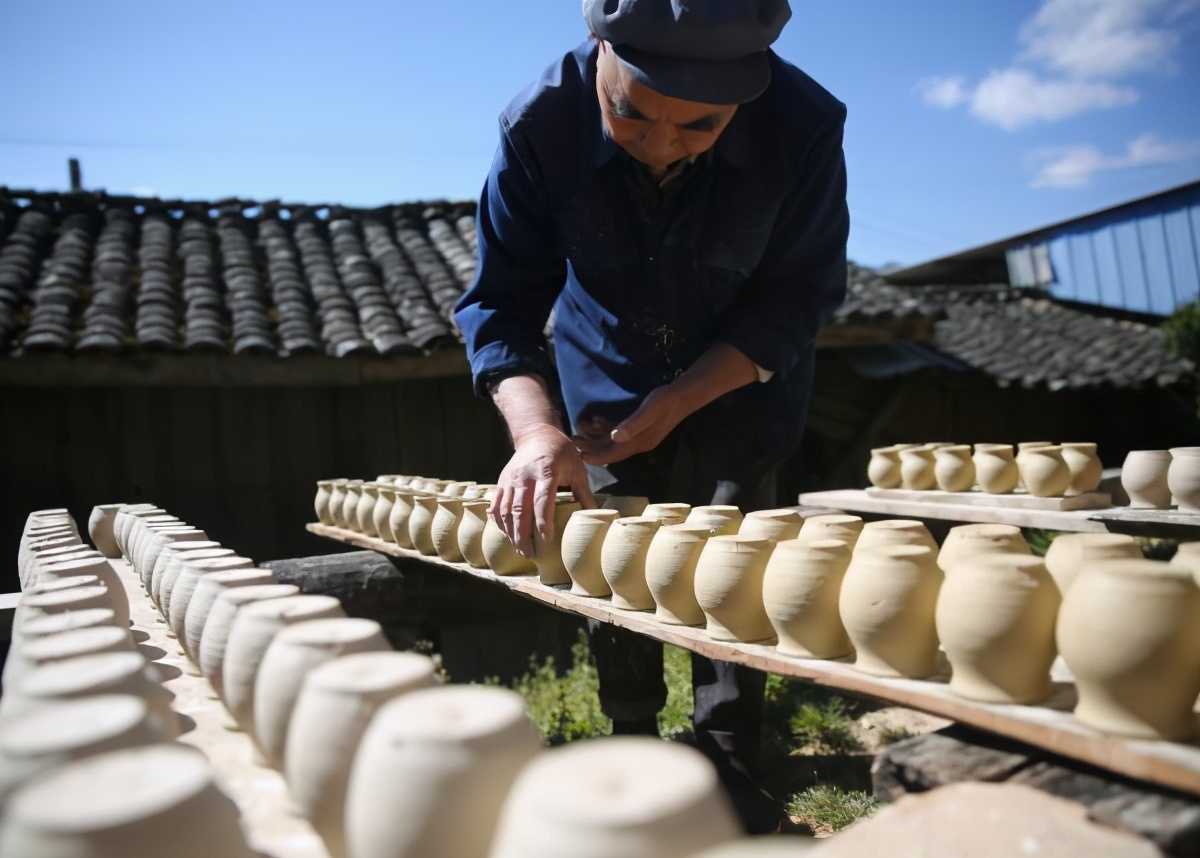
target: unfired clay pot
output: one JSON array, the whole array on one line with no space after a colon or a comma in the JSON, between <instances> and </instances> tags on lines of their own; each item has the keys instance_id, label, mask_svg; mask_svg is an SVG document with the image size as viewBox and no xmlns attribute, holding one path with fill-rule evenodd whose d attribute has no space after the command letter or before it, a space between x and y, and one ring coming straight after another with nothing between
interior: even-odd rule
<instances>
[{"instance_id":1,"label":"unfired clay pot","mask_svg":"<svg viewBox=\"0 0 1200 858\"><path fill-rule=\"evenodd\" d=\"M863 528L863 520L859 516L839 514L812 516L805 519L797 538L808 540L825 539L836 539L846 542L849 549L853 551Z\"/></svg>"},{"instance_id":2,"label":"unfired clay pot","mask_svg":"<svg viewBox=\"0 0 1200 858\"><path fill-rule=\"evenodd\" d=\"M459 551L465 561L474 568L487 568L487 560L483 553L482 538L489 514L490 500L476 499L464 501L462 505L462 516L457 528L457 538Z\"/></svg>"},{"instance_id":3,"label":"unfired clay pot","mask_svg":"<svg viewBox=\"0 0 1200 858\"><path fill-rule=\"evenodd\" d=\"M113 531L116 513L124 504L117 503L94 506L88 521L88 532L94 545L105 557L116 558L121 556Z\"/></svg>"},{"instance_id":4,"label":"unfired clay pot","mask_svg":"<svg viewBox=\"0 0 1200 858\"><path fill-rule=\"evenodd\" d=\"M933 452L935 460L934 474L937 487L943 491L960 492L971 490L975 482L975 466L971 456L971 447L967 445L950 445L936 448Z\"/></svg>"},{"instance_id":5,"label":"unfired clay pot","mask_svg":"<svg viewBox=\"0 0 1200 858\"><path fill-rule=\"evenodd\" d=\"M373 526L379 538L387 542L395 543L395 538L390 527L390 516L395 500L395 489L393 485L380 483L377 489L377 500L372 512L372 520Z\"/></svg>"},{"instance_id":6,"label":"unfired clay pot","mask_svg":"<svg viewBox=\"0 0 1200 858\"><path fill-rule=\"evenodd\" d=\"M421 856L453 856L457 858L487 858L500 809L519 772L542 750L540 736L526 713L524 700L516 692L495 687L461 685L437 687L409 692L383 705L366 730L352 768L346 802L346 851L355 858L417 858Z\"/></svg>"},{"instance_id":7,"label":"unfired clay pot","mask_svg":"<svg viewBox=\"0 0 1200 858\"><path fill-rule=\"evenodd\" d=\"M129 626L130 618L130 609L128 597L119 577L105 558L94 556L43 564L38 571L37 583L55 578L82 575L93 575L107 587L110 598L108 606L114 610L118 624L124 628Z\"/></svg>"},{"instance_id":8,"label":"unfired clay pot","mask_svg":"<svg viewBox=\"0 0 1200 858\"><path fill-rule=\"evenodd\" d=\"M277 583L269 569L239 568L214 572L200 577L184 614L183 635L176 638L186 653L198 666L199 650L206 622L217 599L226 590L244 587L267 585Z\"/></svg>"},{"instance_id":9,"label":"unfired clay pot","mask_svg":"<svg viewBox=\"0 0 1200 858\"><path fill-rule=\"evenodd\" d=\"M298 595L300 590L296 585L284 584L269 584L230 589L218 595L205 622L198 651L199 655L198 665L202 674L209 682L217 696L223 695L224 681L223 671L225 654L229 635L238 612L245 606L256 602Z\"/></svg>"},{"instance_id":10,"label":"unfired clay pot","mask_svg":"<svg viewBox=\"0 0 1200 858\"><path fill-rule=\"evenodd\" d=\"M170 599L176 583L183 571L185 562L195 562L204 560L239 556L232 549L217 547L194 550L178 548L170 553L167 560L161 566L161 572L156 580L152 578L150 592L153 600L164 615L169 614Z\"/></svg>"},{"instance_id":11,"label":"unfired clay pot","mask_svg":"<svg viewBox=\"0 0 1200 858\"><path fill-rule=\"evenodd\" d=\"M640 496L608 496L600 506L604 509L614 510L618 512L618 517L630 517L642 515L649 503L648 498Z\"/></svg>"},{"instance_id":12,"label":"unfired clay pot","mask_svg":"<svg viewBox=\"0 0 1200 858\"><path fill-rule=\"evenodd\" d=\"M717 640L736 640L746 642L774 642L775 634L764 608L762 591L764 570L775 544L770 540L718 535L709 539L700 556L695 573L695 590L697 601L705 614L707 635Z\"/></svg>"},{"instance_id":13,"label":"unfired clay pot","mask_svg":"<svg viewBox=\"0 0 1200 858\"><path fill-rule=\"evenodd\" d=\"M1007 444L982 443L974 445L973 463L975 467L976 481L980 489L985 493L1002 494L1011 493L1016 487L1020 479L1019 469L1016 463L1012 446Z\"/></svg>"},{"instance_id":14,"label":"unfired clay pot","mask_svg":"<svg viewBox=\"0 0 1200 858\"><path fill-rule=\"evenodd\" d=\"M846 542L835 539L813 540L795 539L778 543L767 562L764 572L762 597L765 611L778 637L777 649L782 654L804 658L831 659L849 655L853 650L840 617L838 603L842 581L851 558L850 550Z\"/></svg>"},{"instance_id":15,"label":"unfired clay pot","mask_svg":"<svg viewBox=\"0 0 1200 858\"><path fill-rule=\"evenodd\" d=\"M436 550L433 543L432 534L432 523L438 507L438 495L434 493L415 493L412 500L413 505L408 520L408 534L412 547L423 555L436 556Z\"/></svg>"},{"instance_id":16,"label":"unfired clay pot","mask_svg":"<svg viewBox=\"0 0 1200 858\"><path fill-rule=\"evenodd\" d=\"M181 570L167 599L166 619L171 632L180 641L186 636L185 621L189 604L201 577L220 572L254 568L254 562L249 558L235 556L189 560L186 556L180 562Z\"/></svg>"},{"instance_id":17,"label":"unfired clay pot","mask_svg":"<svg viewBox=\"0 0 1200 858\"><path fill-rule=\"evenodd\" d=\"M229 556L235 553L230 549L225 549L217 542L210 540L169 543L159 554L151 573L149 585L145 588L147 593L156 606L161 605L161 597L163 580L168 566L179 554L205 550L219 550L227 553L212 556ZM172 576L176 575L178 570L174 570Z\"/></svg>"},{"instance_id":18,"label":"unfired clay pot","mask_svg":"<svg viewBox=\"0 0 1200 858\"><path fill-rule=\"evenodd\" d=\"M904 448L900 451L902 487L911 490L928 490L936 487L935 464L933 448L927 445Z\"/></svg>"},{"instance_id":19,"label":"unfired clay pot","mask_svg":"<svg viewBox=\"0 0 1200 858\"><path fill-rule=\"evenodd\" d=\"M898 488L902 483L900 453L901 447L893 445L872 449L867 471L868 481L874 486L880 488Z\"/></svg>"},{"instance_id":20,"label":"unfired clay pot","mask_svg":"<svg viewBox=\"0 0 1200 858\"><path fill-rule=\"evenodd\" d=\"M335 523L330 510L330 505L333 480L318 480L317 485L317 491L314 500L314 510L318 520L322 524L331 525Z\"/></svg>"},{"instance_id":21,"label":"unfired clay pot","mask_svg":"<svg viewBox=\"0 0 1200 858\"><path fill-rule=\"evenodd\" d=\"M347 488L349 480L343 478L331 480L329 504L329 514L333 525L344 528L347 526L343 513Z\"/></svg>"},{"instance_id":22,"label":"unfired clay pot","mask_svg":"<svg viewBox=\"0 0 1200 858\"><path fill-rule=\"evenodd\" d=\"M740 527L743 515L738 507L731 505L703 505L692 507L685 520L689 523L696 523L707 524L712 531L713 535L735 535Z\"/></svg>"},{"instance_id":23,"label":"unfired clay pot","mask_svg":"<svg viewBox=\"0 0 1200 858\"><path fill-rule=\"evenodd\" d=\"M989 703L1032 704L1046 700L1053 690L1049 671L1056 656L1055 623L1061 597L1042 560L1031 555L997 554L966 557L954 567L954 573L946 576L938 597L936 613L937 634L953 670L949 688L962 697Z\"/></svg>"},{"instance_id":24,"label":"unfired clay pot","mask_svg":"<svg viewBox=\"0 0 1200 858\"><path fill-rule=\"evenodd\" d=\"M647 737L619 736L574 743L542 753L521 772L504 803L489 858L562 858L569 855L591 858L630 858L637 855L658 858L686 858L709 846L734 840L742 829L708 759L692 748Z\"/></svg>"},{"instance_id":25,"label":"unfired clay pot","mask_svg":"<svg viewBox=\"0 0 1200 858\"><path fill-rule=\"evenodd\" d=\"M651 503L642 511L641 516L658 519L665 525L683 523L691 511L691 504L679 502L666 502L664 503Z\"/></svg>"},{"instance_id":26,"label":"unfired clay pot","mask_svg":"<svg viewBox=\"0 0 1200 858\"><path fill-rule=\"evenodd\" d=\"M1001 524L968 524L951 527L936 557L940 569L947 574L960 563L995 554L1017 554L1028 555L1032 552L1019 527Z\"/></svg>"},{"instance_id":27,"label":"unfired clay pot","mask_svg":"<svg viewBox=\"0 0 1200 858\"><path fill-rule=\"evenodd\" d=\"M1168 470L1167 481L1168 487L1179 510L1183 512L1200 513L1200 447L1176 447L1169 450L1172 457Z\"/></svg>"},{"instance_id":28,"label":"unfired clay pot","mask_svg":"<svg viewBox=\"0 0 1200 858\"><path fill-rule=\"evenodd\" d=\"M252 858L255 854L247 845L238 822L238 808L216 785L207 759L200 750L177 743L158 743L114 750L70 762L26 784L12 796L0 836L0 854L25 858L210 858Z\"/></svg>"},{"instance_id":29,"label":"unfired clay pot","mask_svg":"<svg viewBox=\"0 0 1200 858\"><path fill-rule=\"evenodd\" d=\"M463 512L463 502L459 496L441 495L436 500L437 507L430 528L431 541L436 554L439 558L448 562L461 562L463 558L458 542L458 530Z\"/></svg>"},{"instance_id":30,"label":"unfired clay pot","mask_svg":"<svg viewBox=\"0 0 1200 858\"><path fill-rule=\"evenodd\" d=\"M1168 509L1172 504L1171 491L1167 482L1168 473L1172 458L1171 453L1166 450L1140 450L1128 452L1121 471L1121 484L1130 500L1130 508Z\"/></svg>"},{"instance_id":31,"label":"unfired clay pot","mask_svg":"<svg viewBox=\"0 0 1200 858\"><path fill-rule=\"evenodd\" d=\"M362 493L362 486L365 481L360 479L353 479L348 481L345 487L345 492L341 514L341 519L344 523L344 527L353 531L357 531L359 527L357 515L358 506Z\"/></svg>"},{"instance_id":32,"label":"unfired clay pot","mask_svg":"<svg viewBox=\"0 0 1200 858\"><path fill-rule=\"evenodd\" d=\"M308 671L289 723L283 769L290 794L302 815L309 820L325 842L331 858L343 858L346 854L344 826L346 794L355 753L372 717L381 706L400 695L434 685L434 664L429 657L415 653L386 651L344 655Z\"/></svg>"},{"instance_id":33,"label":"unfired clay pot","mask_svg":"<svg viewBox=\"0 0 1200 858\"><path fill-rule=\"evenodd\" d=\"M1107 533L1064 533L1056 536L1045 553L1044 563L1062 594L1066 593L1080 573L1098 561L1113 559L1143 559L1142 551L1134 537L1125 534Z\"/></svg>"},{"instance_id":34,"label":"unfired clay pot","mask_svg":"<svg viewBox=\"0 0 1200 858\"><path fill-rule=\"evenodd\" d=\"M12 689L28 674L43 665L81 656L112 652L135 652L133 639L126 628L105 624L32 639L23 639L20 645L8 653L3 670L3 687Z\"/></svg>"},{"instance_id":35,"label":"unfired clay pot","mask_svg":"<svg viewBox=\"0 0 1200 858\"><path fill-rule=\"evenodd\" d=\"M1175 554L1170 561L1170 566L1185 569L1191 572L1198 585L1200 585L1200 542L1180 543Z\"/></svg>"},{"instance_id":36,"label":"unfired clay pot","mask_svg":"<svg viewBox=\"0 0 1200 858\"><path fill-rule=\"evenodd\" d=\"M769 539L776 542L792 539L798 535L804 520L796 509L770 509L747 513L740 524L738 535L753 539Z\"/></svg>"},{"instance_id":37,"label":"unfired clay pot","mask_svg":"<svg viewBox=\"0 0 1200 858\"><path fill-rule=\"evenodd\" d=\"M360 496L355 515L358 531L369 537L379 537L379 532L375 529L374 518L374 511L379 499L378 484L374 482L364 482L360 489Z\"/></svg>"},{"instance_id":38,"label":"unfired clay pot","mask_svg":"<svg viewBox=\"0 0 1200 858\"><path fill-rule=\"evenodd\" d=\"M269 764L278 769L283 768L290 718L307 673L314 668L341 656L367 652L387 652L392 649L384 636L380 624L370 619L341 617L306 621L283 628L273 638L262 659L254 689L254 735Z\"/></svg>"},{"instance_id":39,"label":"unfired clay pot","mask_svg":"<svg viewBox=\"0 0 1200 858\"><path fill-rule=\"evenodd\" d=\"M253 736L254 727L255 685L263 657L275 636L286 626L310 620L344 617L345 613L336 597L320 595L299 595L250 603L238 611L227 640L223 665L223 698L231 715L246 732Z\"/></svg>"},{"instance_id":40,"label":"unfired clay pot","mask_svg":"<svg viewBox=\"0 0 1200 858\"><path fill-rule=\"evenodd\" d=\"M414 498L417 493L413 488L397 486L395 490L395 498L388 522L389 529L397 545L404 548L412 549L413 545L409 532L409 522L415 502Z\"/></svg>"},{"instance_id":41,"label":"unfired clay pot","mask_svg":"<svg viewBox=\"0 0 1200 858\"><path fill-rule=\"evenodd\" d=\"M611 525L622 514L615 508L596 509L580 509L572 513L562 533L560 551L565 569L572 582L571 592L584 596L605 597L612 593L603 575L601 564L601 551L605 537Z\"/></svg>"},{"instance_id":42,"label":"unfired clay pot","mask_svg":"<svg viewBox=\"0 0 1200 858\"><path fill-rule=\"evenodd\" d=\"M560 498L555 502L553 526L550 540L544 540L536 525L532 530L532 539L534 550L534 562L537 568L541 583L548 585L556 585L569 584L571 580L564 565L561 550L561 537L572 514L583 507L579 502L569 496Z\"/></svg>"},{"instance_id":43,"label":"unfired clay pot","mask_svg":"<svg viewBox=\"0 0 1200 858\"><path fill-rule=\"evenodd\" d=\"M903 544L879 547L863 551L861 539L844 577L839 598L839 610L844 625L857 653L855 667L867 674L924 679L937 671L938 642L935 623L935 608L943 576L936 563L934 550L926 545Z\"/></svg>"},{"instance_id":44,"label":"unfired clay pot","mask_svg":"<svg viewBox=\"0 0 1200 858\"><path fill-rule=\"evenodd\" d=\"M1029 494L1036 497L1060 497L1064 495L1072 480L1072 475L1069 467L1063 457L1062 447L1057 445L1047 445L1024 449L1018 454L1017 461L1022 483Z\"/></svg>"},{"instance_id":45,"label":"unfired clay pot","mask_svg":"<svg viewBox=\"0 0 1200 858\"><path fill-rule=\"evenodd\" d=\"M907 519L886 519L865 524L853 549L854 553L874 550L881 547L904 544L923 545L936 552L938 547L932 535L921 521Z\"/></svg>"},{"instance_id":46,"label":"unfired clay pot","mask_svg":"<svg viewBox=\"0 0 1200 858\"><path fill-rule=\"evenodd\" d=\"M663 524L660 520L641 516L614 519L606 533L600 555L602 574L612 593L612 604L616 607L633 610L654 610L655 604L646 581L645 559L653 537Z\"/></svg>"},{"instance_id":47,"label":"unfired clay pot","mask_svg":"<svg viewBox=\"0 0 1200 858\"><path fill-rule=\"evenodd\" d=\"M1111 560L1097 562L1079 576L1064 597L1057 623L1057 642L1060 653L1073 674L1080 699L1074 713L1080 721L1104 732L1136 738L1182 740L1195 734L1197 725L1193 706L1200 691L1200 591L1189 572L1152 560Z\"/></svg>"},{"instance_id":48,"label":"unfired clay pot","mask_svg":"<svg viewBox=\"0 0 1200 858\"><path fill-rule=\"evenodd\" d=\"M12 647L14 651L27 641L32 641L45 636L57 634L78 629L91 628L102 625L115 625L115 613L109 608L93 608L88 609L48 615L23 621L19 635L14 625Z\"/></svg>"},{"instance_id":49,"label":"unfired clay pot","mask_svg":"<svg viewBox=\"0 0 1200 858\"><path fill-rule=\"evenodd\" d=\"M481 546L488 568L497 575L503 576L514 575L525 575L535 573L537 568L533 561L519 554L509 538L489 514L485 522L481 542Z\"/></svg>"},{"instance_id":50,"label":"unfired clay pot","mask_svg":"<svg viewBox=\"0 0 1200 858\"><path fill-rule=\"evenodd\" d=\"M694 585L696 565L711 533L707 525L685 523L661 526L651 539L645 560L645 573L647 586L656 605L656 618L666 624L696 626L706 623L705 616L696 598Z\"/></svg>"},{"instance_id":51,"label":"unfired clay pot","mask_svg":"<svg viewBox=\"0 0 1200 858\"><path fill-rule=\"evenodd\" d=\"M1065 494L1069 496L1082 494L1093 491L1099 486L1102 478L1103 465L1097 454L1097 445L1093 442L1066 442L1061 445L1063 457L1071 473L1071 481Z\"/></svg>"}]
</instances>

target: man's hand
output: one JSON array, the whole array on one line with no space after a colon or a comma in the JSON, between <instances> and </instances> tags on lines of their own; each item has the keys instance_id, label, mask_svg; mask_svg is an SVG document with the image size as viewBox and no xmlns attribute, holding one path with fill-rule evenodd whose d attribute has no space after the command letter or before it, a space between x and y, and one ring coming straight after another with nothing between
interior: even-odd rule
<instances>
[{"instance_id":1,"label":"man's hand","mask_svg":"<svg viewBox=\"0 0 1200 858\"><path fill-rule=\"evenodd\" d=\"M582 453L583 460L589 464L606 465L626 459L633 455L655 449L663 440L690 412L686 410L675 388L669 385L655 389L648 395L636 411L612 430L610 438L604 441L591 441L580 438L575 439Z\"/></svg>"},{"instance_id":2,"label":"man's hand","mask_svg":"<svg viewBox=\"0 0 1200 858\"><path fill-rule=\"evenodd\" d=\"M520 554L526 557L533 557L532 527L536 526L543 539L550 541L554 536L554 511L557 491L560 486L568 486L585 508L594 508L596 504L588 484L586 469L573 441L562 432L552 427L541 427L513 440L516 450L498 479L498 489L489 510L496 523L508 536Z\"/></svg>"}]
</instances>

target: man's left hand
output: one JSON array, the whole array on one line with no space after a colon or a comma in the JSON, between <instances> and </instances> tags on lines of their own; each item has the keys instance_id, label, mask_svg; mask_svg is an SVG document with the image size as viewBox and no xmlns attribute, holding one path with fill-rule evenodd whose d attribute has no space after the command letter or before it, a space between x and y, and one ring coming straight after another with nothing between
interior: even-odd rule
<instances>
[{"instance_id":1,"label":"man's left hand","mask_svg":"<svg viewBox=\"0 0 1200 858\"><path fill-rule=\"evenodd\" d=\"M609 439L592 440L579 436L574 438L585 462L596 465L606 465L621 461L634 455L655 449L662 441L688 414L676 392L668 385L656 389L648 395L637 410L613 429Z\"/></svg>"}]
</instances>

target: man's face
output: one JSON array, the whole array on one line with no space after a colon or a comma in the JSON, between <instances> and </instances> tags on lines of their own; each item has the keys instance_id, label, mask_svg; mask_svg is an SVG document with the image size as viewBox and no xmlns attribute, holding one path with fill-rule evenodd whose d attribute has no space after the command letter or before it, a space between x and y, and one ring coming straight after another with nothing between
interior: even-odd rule
<instances>
[{"instance_id":1,"label":"man's face","mask_svg":"<svg viewBox=\"0 0 1200 858\"><path fill-rule=\"evenodd\" d=\"M697 156L711 148L734 115L737 105L714 105L677 99L662 95L640 84L625 67L606 42L600 41L597 62L597 94L605 130L611 138L635 159L658 171L681 159Z\"/></svg>"}]
</instances>

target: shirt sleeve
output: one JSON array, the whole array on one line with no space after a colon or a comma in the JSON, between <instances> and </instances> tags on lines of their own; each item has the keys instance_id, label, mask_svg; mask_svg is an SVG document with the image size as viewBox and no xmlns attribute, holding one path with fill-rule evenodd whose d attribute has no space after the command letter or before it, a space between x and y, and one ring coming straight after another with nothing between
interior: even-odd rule
<instances>
[{"instance_id":1,"label":"shirt sleeve","mask_svg":"<svg viewBox=\"0 0 1200 858\"><path fill-rule=\"evenodd\" d=\"M549 382L555 377L543 328L566 278L566 262L555 250L553 226L547 203L530 166L519 157L510 135L505 128L482 193L477 212L478 257L475 278L455 307L455 320L465 339L476 394L486 397L488 384L509 375L537 374Z\"/></svg>"},{"instance_id":2,"label":"shirt sleeve","mask_svg":"<svg viewBox=\"0 0 1200 858\"><path fill-rule=\"evenodd\" d=\"M846 297L846 245L849 229L846 170L842 149L843 121L826 126L807 151L792 188L782 204L767 249L721 329L720 338L739 349L762 370L785 374L795 367L801 356Z\"/></svg>"}]
</instances>

